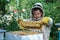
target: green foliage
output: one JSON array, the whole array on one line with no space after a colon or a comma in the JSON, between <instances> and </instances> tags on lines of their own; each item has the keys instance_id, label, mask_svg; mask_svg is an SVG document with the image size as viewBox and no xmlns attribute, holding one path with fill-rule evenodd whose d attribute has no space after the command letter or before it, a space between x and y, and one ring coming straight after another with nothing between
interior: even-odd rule
<instances>
[{"instance_id":1,"label":"green foliage","mask_svg":"<svg viewBox=\"0 0 60 40\"><path fill-rule=\"evenodd\" d=\"M5 4L6 6L9 2L5 0L0 0L0 11L2 11L2 14L6 13L5 6Z\"/></svg>"},{"instance_id":2,"label":"green foliage","mask_svg":"<svg viewBox=\"0 0 60 40\"><path fill-rule=\"evenodd\" d=\"M8 26L5 22L1 24L0 24L2 27L4 29L8 31L15 31L19 30L19 27L17 22L15 21L17 20L13 20L9 22L9 24Z\"/></svg>"}]
</instances>

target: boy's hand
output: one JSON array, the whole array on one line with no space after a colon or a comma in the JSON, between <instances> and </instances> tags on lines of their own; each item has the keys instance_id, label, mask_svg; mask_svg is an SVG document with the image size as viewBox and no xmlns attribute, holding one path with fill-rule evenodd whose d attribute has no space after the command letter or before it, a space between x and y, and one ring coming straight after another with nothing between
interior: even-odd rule
<instances>
[{"instance_id":1,"label":"boy's hand","mask_svg":"<svg viewBox=\"0 0 60 40\"><path fill-rule=\"evenodd\" d=\"M41 25L47 25L45 26L49 27L48 23L42 22L41 21Z\"/></svg>"}]
</instances>

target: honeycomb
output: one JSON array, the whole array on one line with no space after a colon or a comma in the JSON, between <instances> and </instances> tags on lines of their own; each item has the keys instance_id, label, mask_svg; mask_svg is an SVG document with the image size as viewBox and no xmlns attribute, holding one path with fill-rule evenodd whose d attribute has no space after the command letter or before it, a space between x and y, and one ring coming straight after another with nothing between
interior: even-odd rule
<instances>
[{"instance_id":1,"label":"honeycomb","mask_svg":"<svg viewBox=\"0 0 60 40\"><path fill-rule=\"evenodd\" d=\"M48 24L49 20L49 17L45 17L40 21L24 21L20 19L18 22L20 25L20 27L25 28L29 29L27 28L37 29L41 29L42 27L42 25Z\"/></svg>"}]
</instances>

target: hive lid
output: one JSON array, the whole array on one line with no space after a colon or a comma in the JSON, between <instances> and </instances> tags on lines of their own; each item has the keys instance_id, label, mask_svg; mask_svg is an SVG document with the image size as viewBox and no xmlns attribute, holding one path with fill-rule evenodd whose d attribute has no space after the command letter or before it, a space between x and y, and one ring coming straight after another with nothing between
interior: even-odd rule
<instances>
[{"instance_id":1,"label":"hive lid","mask_svg":"<svg viewBox=\"0 0 60 40\"><path fill-rule=\"evenodd\" d=\"M20 31L14 31L9 33L20 35L29 35L36 34L40 34L37 32L27 31L23 30L25 31L22 30Z\"/></svg>"}]
</instances>

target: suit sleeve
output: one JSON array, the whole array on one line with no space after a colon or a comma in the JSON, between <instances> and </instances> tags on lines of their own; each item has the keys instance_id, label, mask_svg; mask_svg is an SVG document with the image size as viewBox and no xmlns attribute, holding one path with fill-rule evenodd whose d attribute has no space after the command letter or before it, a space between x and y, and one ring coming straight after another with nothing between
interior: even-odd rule
<instances>
[{"instance_id":1,"label":"suit sleeve","mask_svg":"<svg viewBox=\"0 0 60 40\"><path fill-rule=\"evenodd\" d=\"M49 21L47 25L51 28L53 24L53 19L51 18L49 18Z\"/></svg>"}]
</instances>

